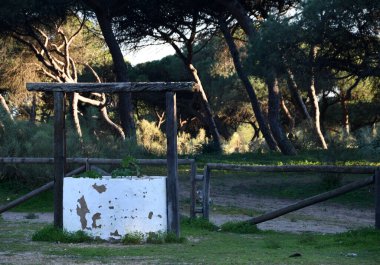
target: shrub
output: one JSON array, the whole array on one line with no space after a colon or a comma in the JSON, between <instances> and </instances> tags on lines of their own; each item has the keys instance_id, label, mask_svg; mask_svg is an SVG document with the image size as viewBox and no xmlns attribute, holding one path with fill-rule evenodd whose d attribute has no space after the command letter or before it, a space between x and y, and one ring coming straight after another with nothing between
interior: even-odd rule
<instances>
[{"instance_id":1,"label":"shrub","mask_svg":"<svg viewBox=\"0 0 380 265\"><path fill-rule=\"evenodd\" d=\"M94 239L82 231L72 232L68 232L68 231L57 228L52 225L48 225L43 228L32 235L32 240L35 241L59 242L62 243L76 243L89 242L94 241Z\"/></svg>"},{"instance_id":2,"label":"shrub","mask_svg":"<svg viewBox=\"0 0 380 265\"><path fill-rule=\"evenodd\" d=\"M144 235L142 233L138 232L132 232L134 233L127 234L124 236L123 236L121 240L122 244L128 245L130 244L134 245L138 244L142 244L144 241Z\"/></svg>"}]
</instances>

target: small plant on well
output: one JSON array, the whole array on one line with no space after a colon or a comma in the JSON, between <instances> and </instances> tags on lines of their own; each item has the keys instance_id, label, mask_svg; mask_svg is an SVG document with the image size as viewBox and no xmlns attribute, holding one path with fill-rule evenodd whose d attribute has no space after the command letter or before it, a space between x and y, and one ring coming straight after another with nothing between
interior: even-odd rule
<instances>
[{"instance_id":1,"label":"small plant on well","mask_svg":"<svg viewBox=\"0 0 380 265\"><path fill-rule=\"evenodd\" d=\"M126 234L121 240L121 242L126 245L135 245L142 244L144 241L144 237L142 233L140 232L132 232L134 233Z\"/></svg>"},{"instance_id":2,"label":"small plant on well","mask_svg":"<svg viewBox=\"0 0 380 265\"><path fill-rule=\"evenodd\" d=\"M111 172L112 177L114 178L120 176L134 176L141 177L141 171L140 167L137 163L137 161L134 157L128 156L124 158L122 162L122 168L116 169Z\"/></svg>"},{"instance_id":3,"label":"small plant on well","mask_svg":"<svg viewBox=\"0 0 380 265\"><path fill-rule=\"evenodd\" d=\"M57 228L52 225L50 225L43 227L43 228L32 235L32 240L35 241L59 242L64 243L77 243L90 242L95 240L83 231L71 232Z\"/></svg>"},{"instance_id":4,"label":"small plant on well","mask_svg":"<svg viewBox=\"0 0 380 265\"><path fill-rule=\"evenodd\" d=\"M256 225L246 222L242 221L244 222L228 222L222 225L221 227L221 231L223 232L227 232L243 234L249 234L256 233L259 231Z\"/></svg>"}]
</instances>

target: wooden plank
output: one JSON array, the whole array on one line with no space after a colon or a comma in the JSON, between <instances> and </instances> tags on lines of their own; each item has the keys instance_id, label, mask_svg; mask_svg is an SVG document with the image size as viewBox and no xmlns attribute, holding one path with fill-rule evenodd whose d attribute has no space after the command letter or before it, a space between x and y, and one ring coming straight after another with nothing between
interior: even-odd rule
<instances>
[{"instance_id":1,"label":"wooden plank","mask_svg":"<svg viewBox=\"0 0 380 265\"><path fill-rule=\"evenodd\" d=\"M190 198L190 218L195 218L196 216L195 208L196 206L196 178L197 174L196 169L197 171L195 160L192 164L191 162L190 182L191 183Z\"/></svg>"},{"instance_id":2,"label":"wooden plank","mask_svg":"<svg viewBox=\"0 0 380 265\"><path fill-rule=\"evenodd\" d=\"M0 207L0 214L13 208L28 200L41 193L50 189L54 186L53 182L50 182L46 184L24 195L12 201L5 205L1 206Z\"/></svg>"},{"instance_id":3,"label":"wooden plank","mask_svg":"<svg viewBox=\"0 0 380 265\"><path fill-rule=\"evenodd\" d=\"M55 92L54 95L54 226L58 228L63 228L63 179L65 175L66 150L65 145L65 97L63 92Z\"/></svg>"},{"instance_id":4,"label":"wooden plank","mask_svg":"<svg viewBox=\"0 0 380 265\"><path fill-rule=\"evenodd\" d=\"M207 167L209 166L207 164L204 169L203 191L203 218L207 220L209 220L209 207L210 189L210 182L211 168Z\"/></svg>"},{"instance_id":5,"label":"wooden plank","mask_svg":"<svg viewBox=\"0 0 380 265\"><path fill-rule=\"evenodd\" d=\"M178 238L180 235L179 212L179 203L178 192L179 188L178 181L178 172L177 139L177 123L176 100L176 94L172 92L166 92L166 111L167 115L166 124L167 146L167 168L168 172L167 185L167 194L168 216L168 228L169 232L174 232Z\"/></svg>"},{"instance_id":6,"label":"wooden plank","mask_svg":"<svg viewBox=\"0 0 380 265\"><path fill-rule=\"evenodd\" d=\"M375 177L374 175L375 181L375 227L376 229L380 229L380 168L377 168L375 172Z\"/></svg>"},{"instance_id":7,"label":"wooden plank","mask_svg":"<svg viewBox=\"0 0 380 265\"><path fill-rule=\"evenodd\" d=\"M54 187L54 182L52 181L48 183L24 195L14 200L3 206L0 206L0 214L13 208L30 199L45 191L46 191ZM67 173L65 177L68 177L82 172L85 170L85 166L82 166L78 168L68 173Z\"/></svg>"},{"instance_id":8,"label":"wooden plank","mask_svg":"<svg viewBox=\"0 0 380 265\"><path fill-rule=\"evenodd\" d=\"M306 207L326 200L339 196L352 191L369 185L374 183L374 177L368 177L368 178L348 184L333 190L314 196L308 198L291 205L285 207L263 215L251 219L249 222L256 224L271 220L286 214Z\"/></svg>"},{"instance_id":9,"label":"wooden plank","mask_svg":"<svg viewBox=\"0 0 380 265\"><path fill-rule=\"evenodd\" d=\"M55 92L87 92L108 93L131 92L165 92L169 91L176 92L192 92L198 90L198 85L193 82L122 82L116 83L117 82L113 83L27 83L27 89L30 91Z\"/></svg>"},{"instance_id":10,"label":"wooden plank","mask_svg":"<svg viewBox=\"0 0 380 265\"><path fill-rule=\"evenodd\" d=\"M45 158L23 157L0 157L0 163L9 164L54 164L54 158ZM66 163L72 163L85 164L87 160L91 164L113 164L118 165L122 163L122 159L118 159L96 158L66 158ZM168 160L164 159L137 159L137 163L143 165L166 165ZM185 165L193 163L194 159L178 159L178 164Z\"/></svg>"},{"instance_id":11,"label":"wooden plank","mask_svg":"<svg viewBox=\"0 0 380 265\"><path fill-rule=\"evenodd\" d=\"M295 165L273 166L256 166L244 165L224 164L208 163L209 169L226 170L240 171L259 172L309 172L322 173L320 172L329 173L341 173L364 174L373 174L376 168L371 166L345 166L323 165L315 165L307 166Z\"/></svg>"}]
</instances>

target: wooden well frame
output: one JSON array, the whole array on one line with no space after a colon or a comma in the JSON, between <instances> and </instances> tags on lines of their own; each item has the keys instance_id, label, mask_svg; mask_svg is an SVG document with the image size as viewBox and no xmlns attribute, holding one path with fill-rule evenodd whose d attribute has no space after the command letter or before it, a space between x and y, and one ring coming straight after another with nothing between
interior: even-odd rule
<instances>
[{"instance_id":1,"label":"wooden well frame","mask_svg":"<svg viewBox=\"0 0 380 265\"><path fill-rule=\"evenodd\" d=\"M179 238L180 232L179 214L178 179L178 164L177 141L177 117L176 92L193 92L197 90L197 84L193 82L125 82L121 83L28 83L26 88L30 91L53 92L54 96L54 227L63 228L63 180L65 176L66 162L66 138L65 115L65 94L74 92L81 93L93 92L100 93L121 93L128 92L133 93L140 92L157 92L166 94L166 109L167 117L166 121L167 143L167 196L168 218L168 232L174 232Z\"/></svg>"}]
</instances>

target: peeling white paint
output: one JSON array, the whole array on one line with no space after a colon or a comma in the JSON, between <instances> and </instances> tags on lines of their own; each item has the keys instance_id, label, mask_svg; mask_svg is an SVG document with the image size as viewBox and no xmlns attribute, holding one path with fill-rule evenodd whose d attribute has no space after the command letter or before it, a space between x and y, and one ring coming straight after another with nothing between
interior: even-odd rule
<instances>
[{"instance_id":1,"label":"peeling white paint","mask_svg":"<svg viewBox=\"0 0 380 265\"><path fill-rule=\"evenodd\" d=\"M113 179L106 177L101 179L81 178L73 178L69 177L64 179L63 204L63 227L68 231L73 231L83 230L92 236L107 240L112 239L119 239L126 234L136 232L140 232L144 234L151 232L167 232L166 177L157 176L153 177L129 177Z\"/></svg>"}]
</instances>

